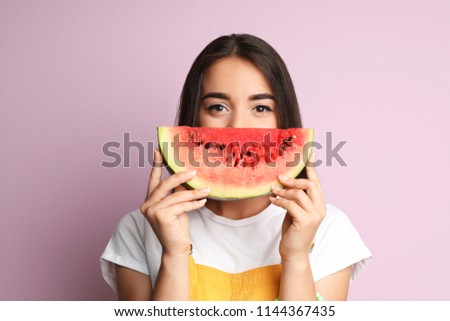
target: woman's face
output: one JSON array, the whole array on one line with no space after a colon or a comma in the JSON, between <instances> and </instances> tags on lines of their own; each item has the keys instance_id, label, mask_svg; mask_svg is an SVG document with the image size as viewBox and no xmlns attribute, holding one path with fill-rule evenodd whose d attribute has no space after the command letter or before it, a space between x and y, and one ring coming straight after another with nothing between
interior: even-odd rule
<instances>
[{"instance_id":1,"label":"woman's face","mask_svg":"<svg viewBox=\"0 0 450 321\"><path fill-rule=\"evenodd\" d=\"M201 92L199 115L199 125L203 127L223 127L246 128L277 128L277 113L275 100L271 89L264 76L259 69L249 62L235 57L221 59L217 61L209 67L204 75Z\"/></svg>"}]
</instances>

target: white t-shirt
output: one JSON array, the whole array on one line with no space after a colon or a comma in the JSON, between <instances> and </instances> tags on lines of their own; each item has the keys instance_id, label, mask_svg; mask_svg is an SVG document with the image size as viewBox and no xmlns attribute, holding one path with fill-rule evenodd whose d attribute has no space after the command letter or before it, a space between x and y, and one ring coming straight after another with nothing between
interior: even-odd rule
<instances>
[{"instance_id":1,"label":"white t-shirt","mask_svg":"<svg viewBox=\"0 0 450 321\"><path fill-rule=\"evenodd\" d=\"M272 204L260 213L249 218L238 220L232 220L215 214L205 207L189 213L190 240L193 246L192 257L197 264L205 265L229 273L238 273L264 266L280 264L279 244L281 237L281 229L286 210ZM151 276L152 287L154 287L161 261L162 249L160 243L148 222L138 209L128 214L121 219L100 260L101 268L104 280L116 291L115 264L121 265ZM353 266L351 277L352 282L366 265L371 256L370 252L363 242L358 233L344 212L332 205L327 204L327 213L316 234L314 241L315 245L310 254L310 261L314 282L351 265Z\"/></svg>"}]
</instances>

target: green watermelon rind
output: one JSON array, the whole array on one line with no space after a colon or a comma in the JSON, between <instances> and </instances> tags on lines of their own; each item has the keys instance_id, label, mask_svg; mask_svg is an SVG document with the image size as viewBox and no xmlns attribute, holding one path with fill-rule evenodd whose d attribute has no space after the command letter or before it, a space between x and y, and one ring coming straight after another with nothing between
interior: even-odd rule
<instances>
[{"instance_id":1,"label":"green watermelon rind","mask_svg":"<svg viewBox=\"0 0 450 321\"><path fill-rule=\"evenodd\" d=\"M273 185L281 186L281 183L277 180L268 182L259 186L245 187L239 187L235 186L231 187L225 186L225 190L222 182L215 183L210 180L204 180L197 176L181 185L188 189L193 189L210 188L210 192L206 198L229 201L253 198L271 194ZM170 148L161 148L164 142L168 143L172 141L173 135L171 131L174 127L168 126L162 126L157 128L158 138L158 142L163 159L165 165L170 174L173 174L186 171L186 167L177 166L174 162L170 162L171 156L169 153ZM299 163L299 165L282 173L282 175L290 178L294 178L298 176L304 168L306 162L304 161ZM310 135L305 137L305 142L313 142L314 136L314 129L309 130ZM309 147L307 158L309 160L313 151Z\"/></svg>"}]
</instances>

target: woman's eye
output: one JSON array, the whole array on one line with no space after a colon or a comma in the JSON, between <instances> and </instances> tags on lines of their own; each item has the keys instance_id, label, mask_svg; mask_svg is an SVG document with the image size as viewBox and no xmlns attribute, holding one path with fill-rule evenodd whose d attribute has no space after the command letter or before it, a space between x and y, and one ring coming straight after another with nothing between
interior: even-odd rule
<instances>
[{"instance_id":1,"label":"woman's eye","mask_svg":"<svg viewBox=\"0 0 450 321\"><path fill-rule=\"evenodd\" d=\"M213 112L221 112L226 110L226 107L223 105L219 104L215 104L210 106L207 108L208 111Z\"/></svg>"},{"instance_id":2,"label":"woman's eye","mask_svg":"<svg viewBox=\"0 0 450 321\"><path fill-rule=\"evenodd\" d=\"M269 107L264 105L259 105L254 108L257 112L269 112L273 110Z\"/></svg>"}]
</instances>

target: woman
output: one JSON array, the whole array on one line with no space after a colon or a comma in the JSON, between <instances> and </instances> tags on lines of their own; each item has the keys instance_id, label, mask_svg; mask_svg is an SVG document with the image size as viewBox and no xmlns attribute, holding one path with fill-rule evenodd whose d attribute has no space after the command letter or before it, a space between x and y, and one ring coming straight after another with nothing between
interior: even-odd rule
<instances>
[{"instance_id":1,"label":"woman","mask_svg":"<svg viewBox=\"0 0 450 321\"><path fill-rule=\"evenodd\" d=\"M118 291L119 300L314 300L321 297L329 300L346 300L350 281L357 276L371 255L345 214L334 206L325 203L314 166L307 166L297 179L279 179L284 188L274 188L272 195L237 201L206 200L209 190L186 190L179 186L193 177L196 172L178 173L161 181L162 155L155 149L154 166L150 175L147 197L139 210L130 213L121 220L101 259L102 270L106 281ZM233 35L217 38L203 50L194 62L188 74L181 96L178 117L178 125L209 127L244 127L279 128L302 127L295 91L285 64L273 48L263 40L247 34Z\"/></svg>"}]
</instances>

